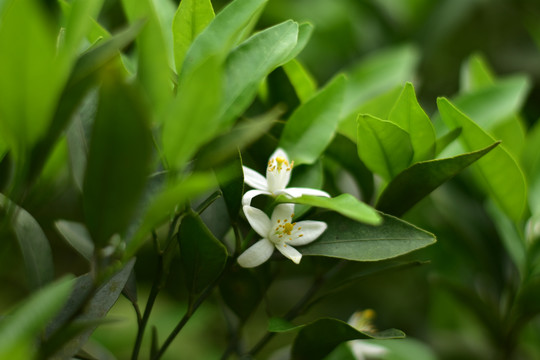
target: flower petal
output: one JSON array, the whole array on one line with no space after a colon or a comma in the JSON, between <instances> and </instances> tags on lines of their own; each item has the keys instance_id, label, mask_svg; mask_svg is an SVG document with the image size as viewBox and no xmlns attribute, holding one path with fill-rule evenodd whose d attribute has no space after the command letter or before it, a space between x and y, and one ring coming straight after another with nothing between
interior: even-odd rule
<instances>
[{"instance_id":1,"label":"flower petal","mask_svg":"<svg viewBox=\"0 0 540 360\"><path fill-rule=\"evenodd\" d=\"M274 226L276 225L278 220L282 221L282 223L285 218L286 219L290 222L292 222L292 218L294 214L294 204L284 203L285 204L280 204L275 207L271 216L271 222Z\"/></svg>"},{"instance_id":2,"label":"flower petal","mask_svg":"<svg viewBox=\"0 0 540 360\"><path fill-rule=\"evenodd\" d=\"M309 195L325 197L330 197L330 195L326 192L321 190L310 188L303 188L299 187L295 188L294 187L292 188L287 188L285 189L281 192L294 198L299 197L303 195Z\"/></svg>"},{"instance_id":3,"label":"flower petal","mask_svg":"<svg viewBox=\"0 0 540 360\"><path fill-rule=\"evenodd\" d=\"M299 246L307 244L315 240L326 230L327 226L326 222L317 221L313 221L308 220L297 222L295 228L295 232L293 233L292 240L287 240L287 243L294 246ZM301 237L298 235L302 234Z\"/></svg>"},{"instance_id":4,"label":"flower petal","mask_svg":"<svg viewBox=\"0 0 540 360\"><path fill-rule=\"evenodd\" d=\"M274 152L270 157L269 160L275 159L276 157L280 157L284 158L287 162L290 162L287 153L281 148L277 148Z\"/></svg>"},{"instance_id":5,"label":"flower petal","mask_svg":"<svg viewBox=\"0 0 540 360\"><path fill-rule=\"evenodd\" d=\"M249 206L243 206L243 210L246 217L252 228L263 238L267 238L271 228L272 224L270 220L266 214L262 211L256 208Z\"/></svg>"},{"instance_id":6,"label":"flower petal","mask_svg":"<svg viewBox=\"0 0 540 360\"><path fill-rule=\"evenodd\" d=\"M248 206L251 204L251 200L255 197L262 194L272 195L269 191L259 190L249 190L243 195L242 200L242 205L244 206Z\"/></svg>"},{"instance_id":7,"label":"flower petal","mask_svg":"<svg viewBox=\"0 0 540 360\"><path fill-rule=\"evenodd\" d=\"M353 353L357 359L365 359L365 356L376 357L378 358L388 353L388 349L376 344L367 343L365 340L355 340L348 343Z\"/></svg>"},{"instance_id":8,"label":"flower petal","mask_svg":"<svg viewBox=\"0 0 540 360\"><path fill-rule=\"evenodd\" d=\"M256 189L261 190L267 190L268 188L268 184L266 178L262 175L254 170L247 167L243 166L244 181L250 186Z\"/></svg>"},{"instance_id":9,"label":"flower petal","mask_svg":"<svg viewBox=\"0 0 540 360\"><path fill-rule=\"evenodd\" d=\"M237 260L240 266L247 268L255 267L263 263L269 259L272 254L274 250L274 246L267 238L263 238L250 247L239 256Z\"/></svg>"},{"instance_id":10,"label":"flower petal","mask_svg":"<svg viewBox=\"0 0 540 360\"><path fill-rule=\"evenodd\" d=\"M275 247L286 257L292 260L294 263L299 264L302 257L302 254L299 252L293 247L284 242L280 242L282 243L275 244Z\"/></svg>"}]
</instances>

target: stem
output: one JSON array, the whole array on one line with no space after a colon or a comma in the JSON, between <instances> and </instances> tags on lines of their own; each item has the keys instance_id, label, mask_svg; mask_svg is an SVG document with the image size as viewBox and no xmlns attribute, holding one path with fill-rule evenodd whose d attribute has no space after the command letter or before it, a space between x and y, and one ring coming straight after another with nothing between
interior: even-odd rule
<instances>
[{"instance_id":1,"label":"stem","mask_svg":"<svg viewBox=\"0 0 540 360\"><path fill-rule=\"evenodd\" d=\"M304 312L312 297L319 291L326 281L333 277L346 263L344 260L340 261L332 268L328 272L318 275L314 280L311 286L304 295L286 314L283 318L288 321L290 321L297 317ZM246 355L253 356L255 355L277 334L273 332L267 332L253 347Z\"/></svg>"},{"instance_id":2,"label":"stem","mask_svg":"<svg viewBox=\"0 0 540 360\"><path fill-rule=\"evenodd\" d=\"M161 347L158 352L151 360L159 360L163 356L167 349L186 324L190 319L195 312L202 304L211 294L214 288L228 271L231 267L229 264L221 273L212 284L209 285L197 299L194 303L190 298L187 311L177 325L169 335Z\"/></svg>"},{"instance_id":3,"label":"stem","mask_svg":"<svg viewBox=\"0 0 540 360\"><path fill-rule=\"evenodd\" d=\"M159 248L159 243L157 240L157 236L154 231L152 234L155 248L158 254L158 259L157 270L145 308L142 318L138 322L138 329L131 359L136 360L138 359L145 330L157 297L164 284L164 278L167 272L166 273L164 258L172 251L173 247L170 246L177 223L180 218L180 215L176 215L171 223L167 237L167 243L165 251L161 251Z\"/></svg>"}]
</instances>

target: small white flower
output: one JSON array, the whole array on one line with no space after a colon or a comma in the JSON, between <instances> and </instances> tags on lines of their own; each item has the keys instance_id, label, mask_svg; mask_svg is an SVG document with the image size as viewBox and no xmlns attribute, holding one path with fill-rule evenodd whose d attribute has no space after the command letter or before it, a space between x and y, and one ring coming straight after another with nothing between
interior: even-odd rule
<instances>
[{"instance_id":1,"label":"small white flower","mask_svg":"<svg viewBox=\"0 0 540 360\"><path fill-rule=\"evenodd\" d=\"M245 193L242 200L242 205L250 205L252 199L256 196L263 194L274 196L284 194L290 197L299 197L303 195L310 195L330 197L329 194L321 190L309 188L286 188L289 182L294 162L290 162L288 157L284 150L278 148L269 158L266 174L266 178L254 170L244 166L243 165L244 181L254 189Z\"/></svg>"},{"instance_id":2,"label":"small white flower","mask_svg":"<svg viewBox=\"0 0 540 360\"><path fill-rule=\"evenodd\" d=\"M366 340L355 340L347 342L353 354L357 360L373 359L374 358L378 359L381 358L388 353L388 349L379 345L366 342ZM365 309L367 310L355 312L348 321L349 325L350 325L359 331L366 332L374 332L375 328L372 323L372 321L375 316L375 312L370 309Z\"/></svg>"},{"instance_id":3,"label":"small white flower","mask_svg":"<svg viewBox=\"0 0 540 360\"><path fill-rule=\"evenodd\" d=\"M293 222L294 213L294 204L281 204L276 206L270 219L265 213L258 209L250 206L244 206L243 210L249 223L252 227L262 238L239 256L237 260L240 265L247 268L255 267L263 263L270 258L275 248L279 250L282 254L297 264L301 261L302 254L296 250L293 246L299 246L307 244L315 240L325 231L327 227L326 223L319 221L307 221Z\"/></svg>"}]
</instances>

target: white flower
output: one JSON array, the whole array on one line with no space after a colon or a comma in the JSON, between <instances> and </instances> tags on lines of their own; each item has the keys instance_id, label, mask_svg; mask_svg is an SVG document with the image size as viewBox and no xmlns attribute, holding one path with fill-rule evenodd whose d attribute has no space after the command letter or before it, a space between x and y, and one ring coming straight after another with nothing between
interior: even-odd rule
<instances>
[{"instance_id":1,"label":"white flower","mask_svg":"<svg viewBox=\"0 0 540 360\"><path fill-rule=\"evenodd\" d=\"M254 189L245 193L242 200L242 205L250 205L253 197L263 194L274 196L284 194L290 197L299 197L303 195L310 195L330 197L328 193L317 189L307 188L286 188L289 182L294 162L290 162L287 155L283 149L279 148L270 156L266 173L266 178L254 170L244 166L243 165L244 181Z\"/></svg>"},{"instance_id":2,"label":"white flower","mask_svg":"<svg viewBox=\"0 0 540 360\"><path fill-rule=\"evenodd\" d=\"M365 340L355 340L347 342L356 360L362 360L375 358L379 359L388 353L388 349L379 345L370 343ZM375 312L370 309L365 309L367 310L355 312L348 321L349 325L350 325L359 331L366 332L374 332L375 330L372 321L375 316Z\"/></svg>"},{"instance_id":3,"label":"white flower","mask_svg":"<svg viewBox=\"0 0 540 360\"><path fill-rule=\"evenodd\" d=\"M265 213L258 209L250 206L244 206L243 210L249 223L252 227L262 238L239 256L237 261L241 266L246 268L258 266L270 258L275 248L279 250L282 254L297 264L301 261L302 254L296 250L293 246L299 246L307 244L315 240L325 231L327 227L326 223L319 221L308 221L292 222L294 215L294 204L280 204L275 207L270 220Z\"/></svg>"}]
</instances>

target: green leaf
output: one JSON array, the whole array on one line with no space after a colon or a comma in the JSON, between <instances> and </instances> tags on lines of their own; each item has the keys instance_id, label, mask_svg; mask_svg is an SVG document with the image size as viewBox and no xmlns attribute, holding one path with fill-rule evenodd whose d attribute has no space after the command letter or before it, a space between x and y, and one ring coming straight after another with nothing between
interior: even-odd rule
<instances>
[{"instance_id":1,"label":"green leaf","mask_svg":"<svg viewBox=\"0 0 540 360\"><path fill-rule=\"evenodd\" d=\"M93 129L84 184L83 197L86 223L95 243L99 247L105 246L111 236L117 233L123 235L131 221L147 181L151 163L153 146L148 113L143 100L134 87L126 84L112 72L104 81L100 90L99 103Z\"/></svg>"},{"instance_id":2,"label":"green leaf","mask_svg":"<svg viewBox=\"0 0 540 360\"><path fill-rule=\"evenodd\" d=\"M537 121L535 125L528 132L523 153L522 162L523 166L529 185L529 200L531 211L535 214L540 214L540 153L538 150L538 144L540 144L540 121Z\"/></svg>"},{"instance_id":3,"label":"green leaf","mask_svg":"<svg viewBox=\"0 0 540 360\"><path fill-rule=\"evenodd\" d=\"M504 146L499 146L491 151L491 152L476 163L472 168L476 170L475 177L487 192L510 218L515 221L520 220L525 210L527 198L527 189L524 176L519 166L509 153L505 150ZM440 114L443 120L450 128L461 127L463 130L461 138L463 146L469 151L474 151L479 148L492 144L495 140L478 125L460 111L445 98L440 98L437 102Z\"/></svg>"},{"instance_id":4,"label":"green leaf","mask_svg":"<svg viewBox=\"0 0 540 360\"><path fill-rule=\"evenodd\" d=\"M382 120L368 115L359 115L358 120L358 138L357 142L358 150L358 154L360 158L370 170L380 175L388 181L395 177L396 175L409 166L413 157L413 150L409 134L399 126L389 121Z\"/></svg>"},{"instance_id":5,"label":"green leaf","mask_svg":"<svg viewBox=\"0 0 540 360\"><path fill-rule=\"evenodd\" d=\"M503 80L499 80L491 86L483 87L472 92L460 95L453 101L456 107L472 119L482 128L487 131L491 130L496 125L514 115L519 111L523 104L529 91L530 85L529 79L524 76L514 76Z\"/></svg>"},{"instance_id":6,"label":"green leaf","mask_svg":"<svg viewBox=\"0 0 540 360\"><path fill-rule=\"evenodd\" d=\"M315 80L313 77L297 59L293 59L282 66L297 95L301 103L305 103L309 99L316 93L317 89L317 85Z\"/></svg>"},{"instance_id":7,"label":"green leaf","mask_svg":"<svg viewBox=\"0 0 540 360\"><path fill-rule=\"evenodd\" d=\"M199 147L211 139L215 134L219 126L218 110L222 100L222 71L219 59L214 57L209 59L196 68L178 85L177 96L164 120L162 135L163 149L170 167L174 169L181 169Z\"/></svg>"},{"instance_id":8,"label":"green leaf","mask_svg":"<svg viewBox=\"0 0 540 360\"><path fill-rule=\"evenodd\" d=\"M188 213L182 220L180 225L178 238L180 247L180 255L185 273L186 281L189 292L193 295L199 294L209 285L216 280L223 270L227 260L227 250L223 244L216 239L196 213Z\"/></svg>"},{"instance_id":9,"label":"green leaf","mask_svg":"<svg viewBox=\"0 0 540 360\"><path fill-rule=\"evenodd\" d=\"M460 78L461 91L466 92L470 92L492 85L495 81L495 76L483 56L478 54L474 54L467 59L464 63L461 70L461 80Z\"/></svg>"},{"instance_id":10,"label":"green leaf","mask_svg":"<svg viewBox=\"0 0 540 360\"><path fill-rule=\"evenodd\" d=\"M68 243L72 247L82 256L87 260L91 261L94 251L94 245L92 242L90 235L88 231L84 225L80 223L63 220L55 221L55 225L57 229Z\"/></svg>"},{"instance_id":11,"label":"green leaf","mask_svg":"<svg viewBox=\"0 0 540 360\"><path fill-rule=\"evenodd\" d=\"M188 51L185 58L179 82L181 83L183 78L190 75L189 74L211 58L216 57L221 60L224 60L230 49L240 41L251 23L257 18L261 11L267 0L235 0L228 5L221 11L216 16L200 34L196 37Z\"/></svg>"},{"instance_id":12,"label":"green leaf","mask_svg":"<svg viewBox=\"0 0 540 360\"><path fill-rule=\"evenodd\" d=\"M279 145L287 152L291 159L298 163L312 164L317 160L333 139L338 123L341 110L343 97L345 86L345 80L344 76L338 76L309 100L298 107L293 113L286 123L281 136Z\"/></svg>"},{"instance_id":13,"label":"green leaf","mask_svg":"<svg viewBox=\"0 0 540 360\"><path fill-rule=\"evenodd\" d=\"M47 329L48 341L54 343L54 336L65 336L63 332L56 333L57 330L68 321L74 324L81 324L82 326L75 337L71 337L68 342L61 342L62 346L55 353L53 358L66 359L75 355L88 340L90 336L118 299L133 269L135 258L127 263L109 279L94 290L94 279L88 274L79 277L71 294L61 313L50 323ZM95 291L89 300L88 297L92 291ZM89 329L87 325L91 325ZM71 318L76 315L74 319Z\"/></svg>"},{"instance_id":14,"label":"green leaf","mask_svg":"<svg viewBox=\"0 0 540 360\"><path fill-rule=\"evenodd\" d=\"M377 209L383 212L400 217L410 209L418 202L429 194L438 187L455 176L467 167L485 155L500 143L497 142L485 148L474 152L448 158L432 160L416 163L399 174L389 183L380 196L377 203Z\"/></svg>"},{"instance_id":15,"label":"green leaf","mask_svg":"<svg viewBox=\"0 0 540 360\"><path fill-rule=\"evenodd\" d=\"M31 0L12 0L7 2L0 15L0 74L0 131L17 162L21 163L27 159L26 152L44 135L50 123L60 93L66 81L68 66L56 56L56 38L55 27L44 8L42 3Z\"/></svg>"},{"instance_id":16,"label":"green leaf","mask_svg":"<svg viewBox=\"0 0 540 360\"><path fill-rule=\"evenodd\" d=\"M277 202L309 205L329 209L335 211L351 219L371 225L381 225L382 219L378 212L368 205L360 201L350 194L345 193L333 198L322 197L309 195L304 195L297 198L290 198L285 195L281 195L276 198Z\"/></svg>"},{"instance_id":17,"label":"green leaf","mask_svg":"<svg viewBox=\"0 0 540 360\"><path fill-rule=\"evenodd\" d=\"M377 261L399 256L435 243L435 236L408 223L388 215L382 215L383 221L381 225L375 226L364 224L344 217L334 213L329 213L317 219L327 223L328 229L315 241L297 249L304 255L325 256L357 261Z\"/></svg>"},{"instance_id":18,"label":"green leaf","mask_svg":"<svg viewBox=\"0 0 540 360\"><path fill-rule=\"evenodd\" d=\"M13 355L20 350L18 347L28 346L27 350L31 351L36 339L46 324L61 308L69 297L73 285L72 276L66 276L50 284L34 293L14 310L11 314L0 321L0 358L7 359L18 359Z\"/></svg>"},{"instance_id":19,"label":"green leaf","mask_svg":"<svg viewBox=\"0 0 540 360\"><path fill-rule=\"evenodd\" d=\"M220 293L224 301L231 310L244 322L245 322L261 301L263 299L265 292L259 280L251 270L239 267L233 267L232 269L219 285Z\"/></svg>"},{"instance_id":20,"label":"green leaf","mask_svg":"<svg viewBox=\"0 0 540 360\"><path fill-rule=\"evenodd\" d=\"M222 105L220 110L222 126L226 126L245 110L253 100L262 81L275 68L290 60L291 53L296 49L299 33L299 27L296 22L289 20L255 34L232 51L226 60L225 71L224 96Z\"/></svg>"},{"instance_id":21,"label":"green leaf","mask_svg":"<svg viewBox=\"0 0 540 360\"><path fill-rule=\"evenodd\" d=\"M284 319L280 318L273 317L269 319L268 324L268 331L271 332L286 332L302 328L304 326L302 325L295 325Z\"/></svg>"},{"instance_id":22,"label":"green leaf","mask_svg":"<svg viewBox=\"0 0 540 360\"><path fill-rule=\"evenodd\" d=\"M144 18L147 22L136 40L138 60L137 77L140 81L157 114L161 114L169 104L172 97L171 64L169 64L166 45L163 33L153 5L151 0L140 0L136 1L126 0L122 0L122 5L131 24Z\"/></svg>"},{"instance_id":23,"label":"green leaf","mask_svg":"<svg viewBox=\"0 0 540 360\"><path fill-rule=\"evenodd\" d=\"M168 184L154 195L146 210L140 225L134 235L128 242L126 250L124 255L124 259L129 259L134 256L137 251L147 238L151 230L156 228L174 214L178 209L182 209L187 201L203 193L216 185L216 181L214 173L211 172L207 173L194 173L188 177Z\"/></svg>"},{"instance_id":24,"label":"green leaf","mask_svg":"<svg viewBox=\"0 0 540 360\"><path fill-rule=\"evenodd\" d=\"M390 329L376 333L363 332L356 329L344 322L336 319L328 318L321 318L303 327L299 332L294 341L291 353L291 359L297 360L306 359L313 360L322 359L340 344L346 341L358 339L392 339L405 337L404 333L396 329Z\"/></svg>"},{"instance_id":25,"label":"green leaf","mask_svg":"<svg viewBox=\"0 0 540 360\"><path fill-rule=\"evenodd\" d=\"M11 217L11 222L12 230L16 238L21 251L29 287L35 289L43 286L50 282L54 279L54 267L51 249L49 242L38 222L25 210L12 203L8 198L0 194L0 209L7 217Z\"/></svg>"},{"instance_id":26,"label":"green leaf","mask_svg":"<svg viewBox=\"0 0 540 360\"><path fill-rule=\"evenodd\" d=\"M194 39L202 32L215 16L211 1L209 0L184 0L180 2L173 21L174 55L177 74L181 73L182 66L187 52Z\"/></svg>"},{"instance_id":27,"label":"green leaf","mask_svg":"<svg viewBox=\"0 0 540 360\"><path fill-rule=\"evenodd\" d=\"M407 82L401 94L389 115L388 120L399 126L409 133L414 153L413 162L432 159L435 154L435 131L430 119L418 103L412 83Z\"/></svg>"}]
</instances>

